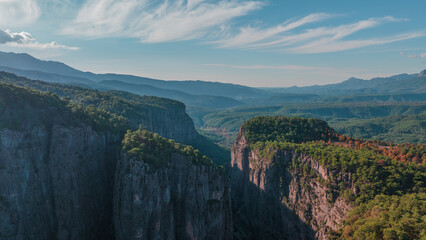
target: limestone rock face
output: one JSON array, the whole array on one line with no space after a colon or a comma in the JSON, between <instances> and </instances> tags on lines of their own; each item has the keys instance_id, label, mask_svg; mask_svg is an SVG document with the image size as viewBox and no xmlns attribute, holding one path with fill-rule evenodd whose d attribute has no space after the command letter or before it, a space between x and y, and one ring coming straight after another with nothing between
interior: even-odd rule
<instances>
[{"instance_id":1,"label":"limestone rock face","mask_svg":"<svg viewBox=\"0 0 426 240\"><path fill-rule=\"evenodd\" d=\"M183 156L178 154L174 154L166 167L156 168L142 161L133 159L123 153L118 163L114 191L114 216L116 236L116 240L133 239L232 239L232 226L230 188L225 175L216 166L194 165Z\"/></svg>"},{"instance_id":2,"label":"limestone rock face","mask_svg":"<svg viewBox=\"0 0 426 240\"><path fill-rule=\"evenodd\" d=\"M135 118L128 116L129 122L137 128L140 123L145 128L152 132L157 133L161 136L169 139L173 139L177 142L187 144L193 144L196 140L198 134L195 128L192 120L187 114L185 105L180 104L176 106L160 108L161 107L147 107L141 110L143 114L144 118Z\"/></svg>"},{"instance_id":3,"label":"limestone rock face","mask_svg":"<svg viewBox=\"0 0 426 240\"><path fill-rule=\"evenodd\" d=\"M328 233L339 228L339 222L347 216L351 206L341 198L333 199L332 190L314 178L310 179L289 170L289 165L294 158L298 158L303 164L307 164L314 170L316 175L326 180L334 175L319 164L313 159L306 155L289 151L273 150L272 160L261 158L257 149L252 149L241 132L232 150L232 186L234 231L236 239L327 239ZM350 176L344 175L340 181L351 182Z\"/></svg>"},{"instance_id":4,"label":"limestone rock face","mask_svg":"<svg viewBox=\"0 0 426 240\"><path fill-rule=\"evenodd\" d=\"M38 125L16 131L5 129L0 130L0 239L109 239L113 238L112 223L112 193L111 189L113 185L115 160L119 155L120 137L106 132L95 132L88 126L72 127L53 124L52 126Z\"/></svg>"}]
</instances>

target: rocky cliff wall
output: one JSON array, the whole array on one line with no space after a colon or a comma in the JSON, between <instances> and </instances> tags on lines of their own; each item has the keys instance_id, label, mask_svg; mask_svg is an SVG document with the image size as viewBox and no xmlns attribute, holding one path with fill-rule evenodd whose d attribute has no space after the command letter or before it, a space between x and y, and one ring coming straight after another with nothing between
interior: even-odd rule
<instances>
[{"instance_id":1,"label":"rocky cliff wall","mask_svg":"<svg viewBox=\"0 0 426 240\"><path fill-rule=\"evenodd\" d=\"M73 127L56 124L49 126L41 124L16 131L5 129L0 130L0 239L41 239L111 239L113 235L112 212L112 190L116 158L119 156L120 137L106 132L94 132L90 126Z\"/></svg>"},{"instance_id":2,"label":"rocky cliff wall","mask_svg":"<svg viewBox=\"0 0 426 240\"><path fill-rule=\"evenodd\" d=\"M124 153L117 166L114 195L114 217L117 240L134 239L232 239L232 226L230 189L225 176L219 168L213 166L194 165L185 157L179 154L174 154L166 167L156 168L142 161L133 159Z\"/></svg>"},{"instance_id":3,"label":"rocky cliff wall","mask_svg":"<svg viewBox=\"0 0 426 240\"><path fill-rule=\"evenodd\" d=\"M197 131L196 131L192 120L185 111L185 107L182 103L182 106L177 107L173 108L150 108L144 109L146 118L137 119L142 125L152 132L157 133L161 136L169 139L173 139L177 142L188 144L194 144L198 135Z\"/></svg>"},{"instance_id":4,"label":"rocky cliff wall","mask_svg":"<svg viewBox=\"0 0 426 240\"><path fill-rule=\"evenodd\" d=\"M331 230L338 230L339 222L345 218L351 206L341 198L333 199L333 189L317 180L321 178L327 180L332 174L313 159L301 153L270 149L272 158L261 157L257 149L252 149L241 132L232 150L232 159L233 205L236 239L326 239ZM293 159L298 159L303 165L307 165L313 170L316 177L307 177L295 171L290 170L290 165ZM351 182L349 175L341 181Z\"/></svg>"}]
</instances>

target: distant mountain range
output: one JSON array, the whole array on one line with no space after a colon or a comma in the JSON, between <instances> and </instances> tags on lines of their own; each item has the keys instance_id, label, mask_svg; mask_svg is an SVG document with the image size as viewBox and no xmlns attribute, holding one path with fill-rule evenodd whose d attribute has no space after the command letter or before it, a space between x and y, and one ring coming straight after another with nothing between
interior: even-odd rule
<instances>
[{"instance_id":1,"label":"distant mountain range","mask_svg":"<svg viewBox=\"0 0 426 240\"><path fill-rule=\"evenodd\" d=\"M426 75L424 71L419 74L402 74L384 78L374 78L370 80L351 78L340 83L320 86L277 88L255 88L239 85L226 83L202 81L168 81L128 75L116 74L97 74L78 70L60 62L40 60L24 53L12 53L0 52L0 71L10 72L31 79L53 82L58 82L104 90L121 90L140 95L150 95L169 98L181 101L190 107L199 107L215 109L222 109L247 105L278 105L293 102L327 102L337 96L355 96L343 101L356 101L360 99L373 99L381 101L423 101L426 96ZM406 96L416 92L415 97Z\"/></svg>"},{"instance_id":2,"label":"distant mountain range","mask_svg":"<svg viewBox=\"0 0 426 240\"><path fill-rule=\"evenodd\" d=\"M167 81L129 75L115 74L96 74L89 72L80 71L60 62L39 60L25 53L10 53L0 52L0 64L2 71L10 71L16 74L21 74L25 77L31 78L38 77L38 80L56 80L61 76L61 82L66 82L70 83L79 82L99 82L107 80L112 80L135 84L149 85L154 87L171 90L175 90L196 95L210 95L227 97L231 97L237 99L242 99L258 95L263 96L271 94L265 91L245 86L233 84L216 82L198 81Z\"/></svg>"},{"instance_id":3,"label":"distant mountain range","mask_svg":"<svg viewBox=\"0 0 426 240\"><path fill-rule=\"evenodd\" d=\"M426 93L426 78L425 71L423 71L419 74L401 74L383 78L380 77L367 80L355 78L351 78L340 83L320 86L319 85L303 87L275 88L261 88L264 90L271 91L276 93L297 94L310 94L333 95L340 95L345 96L349 95L372 94L397 93Z\"/></svg>"}]
</instances>

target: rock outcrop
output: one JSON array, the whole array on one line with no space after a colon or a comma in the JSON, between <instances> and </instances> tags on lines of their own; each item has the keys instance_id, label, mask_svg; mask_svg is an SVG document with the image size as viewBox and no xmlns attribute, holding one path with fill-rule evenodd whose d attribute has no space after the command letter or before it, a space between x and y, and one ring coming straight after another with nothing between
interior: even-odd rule
<instances>
[{"instance_id":1,"label":"rock outcrop","mask_svg":"<svg viewBox=\"0 0 426 240\"><path fill-rule=\"evenodd\" d=\"M338 230L339 222L345 218L351 208L342 198L333 199L333 190L326 186L315 178L308 178L290 169L291 159L297 159L314 170L316 176L326 179L333 176L329 171L321 166L313 159L306 155L286 150L269 149L271 158L266 159L260 156L258 149L251 148L244 135L240 132L232 151L232 180L233 206L235 233L236 239L326 239L331 230ZM350 176L341 180L350 182Z\"/></svg>"},{"instance_id":2,"label":"rock outcrop","mask_svg":"<svg viewBox=\"0 0 426 240\"><path fill-rule=\"evenodd\" d=\"M169 139L173 139L178 142L186 144L191 144L195 143L198 134L195 129L194 124L192 120L187 114L185 104L179 103L172 107L166 107L162 108L158 107L148 107L142 111L146 118L140 118L133 122L137 123L135 125L140 123L150 131L156 133L157 133L161 136Z\"/></svg>"},{"instance_id":3,"label":"rock outcrop","mask_svg":"<svg viewBox=\"0 0 426 240\"><path fill-rule=\"evenodd\" d=\"M232 226L230 190L229 182L223 170L214 165L194 164L189 157L175 152L169 156L164 165L159 167L129 155L124 151L117 165L114 193L114 218L117 240L136 239L200 239L232 239Z\"/></svg>"},{"instance_id":4,"label":"rock outcrop","mask_svg":"<svg viewBox=\"0 0 426 240\"><path fill-rule=\"evenodd\" d=\"M104 112L89 108L68 106L66 102L51 94L46 94L9 85L0 84L0 239L16 240L25 239L115 239L113 205L114 184L117 162L120 158L123 130L128 126L117 117ZM188 228L194 225L193 237L212 236L225 225L225 220L230 221L230 212L220 208L230 208L229 192L229 187L225 186L223 175L215 175L216 170L205 167L194 167L174 173L175 167L164 171L170 174L170 181L161 182L162 186L172 190L179 189L178 202L187 211L185 216L177 215L176 225L181 224L181 219L187 219ZM146 121L153 122L148 127L153 128L166 135L177 136L186 131L187 123L183 107L173 110L159 108L158 113L151 109L147 110ZM138 177L149 179L150 175ZM197 224L206 225L199 229ZM182 135L182 140L190 136ZM181 120L174 117L180 114ZM191 194L198 194L197 199Z\"/></svg>"},{"instance_id":5,"label":"rock outcrop","mask_svg":"<svg viewBox=\"0 0 426 240\"><path fill-rule=\"evenodd\" d=\"M89 126L69 127L55 124L49 128L43 125L36 126L18 131L4 129L0 130L0 239L109 239L113 238L112 223L112 194L111 187L113 183L115 159L118 155L120 138L107 132L95 132Z\"/></svg>"}]
</instances>

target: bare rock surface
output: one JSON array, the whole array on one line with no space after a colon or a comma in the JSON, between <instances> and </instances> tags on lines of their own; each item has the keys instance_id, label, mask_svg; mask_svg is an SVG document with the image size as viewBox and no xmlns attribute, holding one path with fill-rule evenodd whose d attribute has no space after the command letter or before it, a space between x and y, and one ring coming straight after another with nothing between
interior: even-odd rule
<instances>
[{"instance_id":1,"label":"bare rock surface","mask_svg":"<svg viewBox=\"0 0 426 240\"><path fill-rule=\"evenodd\" d=\"M225 174L215 166L195 165L182 155L174 154L166 167L156 168L142 161L133 159L123 154L117 166L117 170L114 194L114 217L117 240L132 239L232 239L232 224L230 190Z\"/></svg>"},{"instance_id":2,"label":"bare rock surface","mask_svg":"<svg viewBox=\"0 0 426 240\"><path fill-rule=\"evenodd\" d=\"M270 149L273 153L271 159L262 158L257 149L252 149L241 132L232 150L232 196L233 204L234 231L236 239L327 239L330 230L337 230L341 221L346 217L351 207L342 197L333 200L332 189L319 182L316 178L308 178L288 169L292 159L297 158L304 164L308 165L314 170L316 175L326 180L334 176L333 174L309 156L299 153ZM346 176L342 181L351 182L350 176Z\"/></svg>"}]
</instances>

